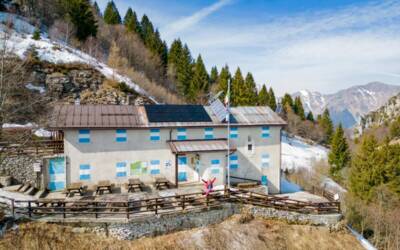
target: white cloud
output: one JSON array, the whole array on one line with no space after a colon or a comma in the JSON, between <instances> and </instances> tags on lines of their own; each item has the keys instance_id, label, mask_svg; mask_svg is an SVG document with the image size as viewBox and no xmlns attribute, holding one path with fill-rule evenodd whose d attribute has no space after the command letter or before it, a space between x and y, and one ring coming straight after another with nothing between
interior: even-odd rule
<instances>
[{"instance_id":1,"label":"white cloud","mask_svg":"<svg viewBox=\"0 0 400 250\"><path fill-rule=\"evenodd\" d=\"M377 1L375 2L322 12L309 12L293 16L279 17L260 24L249 23L245 25L227 24L216 24L212 26L199 27L195 30L181 30L179 36L188 43L194 54L201 53L208 66L215 65L221 66L228 62L232 70L238 66L244 71L252 71L258 83L269 83L281 94L285 92L292 92L305 88L325 92L332 92L356 84L361 84L376 80L396 84L400 83L398 76L400 68L400 1ZM384 74L381 72L394 72Z\"/></svg>"},{"instance_id":2,"label":"white cloud","mask_svg":"<svg viewBox=\"0 0 400 250\"><path fill-rule=\"evenodd\" d=\"M217 2L198 11L189 16L180 19L168 25L165 29L165 36L169 37L173 36L178 32L182 31L189 28L198 23L205 18L210 15L217 11L228 4L232 2L232 0L218 0Z\"/></svg>"}]
</instances>

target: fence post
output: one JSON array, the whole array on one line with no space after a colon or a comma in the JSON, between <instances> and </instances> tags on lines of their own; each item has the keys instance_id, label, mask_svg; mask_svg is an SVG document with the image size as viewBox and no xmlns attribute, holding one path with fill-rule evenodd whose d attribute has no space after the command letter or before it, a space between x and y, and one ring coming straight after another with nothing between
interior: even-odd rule
<instances>
[{"instance_id":1,"label":"fence post","mask_svg":"<svg viewBox=\"0 0 400 250\"><path fill-rule=\"evenodd\" d=\"M64 220L66 217L66 210L65 209L66 205L64 201L62 206L63 216Z\"/></svg>"},{"instance_id":2,"label":"fence post","mask_svg":"<svg viewBox=\"0 0 400 250\"><path fill-rule=\"evenodd\" d=\"M30 218L32 215L31 201L28 201L28 214Z\"/></svg>"},{"instance_id":3,"label":"fence post","mask_svg":"<svg viewBox=\"0 0 400 250\"><path fill-rule=\"evenodd\" d=\"M155 213L157 216L158 212L158 200L156 197L155 202Z\"/></svg>"},{"instance_id":4,"label":"fence post","mask_svg":"<svg viewBox=\"0 0 400 250\"><path fill-rule=\"evenodd\" d=\"M206 205L208 208L209 204L209 197L210 196L206 195Z\"/></svg>"},{"instance_id":5,"label":"fence post","mask_svg":"<svg viewBox=\"0 0 400 250\"><path fill-rule=\"evenodd\" d=\"M183 195L181 196L182 210L186 209L185 208L185 195Z\"/></svg>"},{"instance_id":6,"label":"fence post","mask_svg":"<svg viewBox=\"0 0 400 250\"><path fill-rule=\"evenodd\" d=\"M95 213L95 217L97 220L98 216L97 210L98 208L98 203L96 202L93 204L95 205L94 209Z\"/></svg>"},{"instance_id":7,"label":"fence post","mask_svg":"<svg viewBox=\"0 0 400 250\"><path fill-rule=\"evenodd\" d=\"M11 199L11 212L13 217L15 217L15 203L14 199Z\"/></svg>"},{"instance_id":8,"label":"fence post","mask_svg":"<svg viewBox=\"0 0 400 250\"><path fill-rule=\"evenodd\" d=\"M127 216L128 221L129 219L129 203L130 203L128 200L127 205L127 210L126 208Z\"/></svg>"}]
</instances>

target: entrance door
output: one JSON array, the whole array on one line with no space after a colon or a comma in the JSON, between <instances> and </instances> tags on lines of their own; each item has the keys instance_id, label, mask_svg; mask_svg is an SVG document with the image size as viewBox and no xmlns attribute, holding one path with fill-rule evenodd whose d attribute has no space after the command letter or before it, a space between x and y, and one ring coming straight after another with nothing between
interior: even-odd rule
<instances>
[{"instance_id":1,"label":"entrance door","mask_svg":"<svg viewBox=\"0 0 400 250\"><path fill-rule=\"evenodd\" d=\"M184 182L188 180L187 167L188 169L187 162L187 157L185 156L179 156L178 159L178 181L180 182Z\"/></svg>"},{"instance_id":2,"label":"entrance door","mask_svg":"<svg viewBox=\"0 0 400 250\"><path fill-rule=\"evenodd\" d=\"M65 183L66 179L65 170L64 158L62 157L56 157L58 158L53 158L49 160L49 167L48 171L49 175L49 179L48 188L52 191L63 190L65 187Z\"/></svg>"}]
</instances>

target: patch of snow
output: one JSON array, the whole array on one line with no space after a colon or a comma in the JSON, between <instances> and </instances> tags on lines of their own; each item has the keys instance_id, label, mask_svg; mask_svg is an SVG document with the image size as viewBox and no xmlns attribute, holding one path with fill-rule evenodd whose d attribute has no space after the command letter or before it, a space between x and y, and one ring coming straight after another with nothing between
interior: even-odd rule
<instances>
[{"instance_id":1,"label":"patch of snow","mask_svg":"<svg viewBox=\"0 0 400 250\"><path fill-rule=\"evenodd\" d=\"M302 191L301 187L296 184L289 181L284 177L282 177L281 180L280 187L281 193L285 194L288 193L293 193L297 192Z\"/></svg>"},{"instance_id":2,"label":"patch of snow","mask_svg":"<svg viewBox=\"0 0 400 250\"><path fill-rule=\"evenodd\" d=\"M282 170L293 170L303 168L310 170L314 162L327 159L328 149L322 146L318 145L311 145L303 141L299 138L291 138L283 134L282 139Z\"/></svg>"},{"instance_id":3,"label":"patch of snow","mask_svg":"<svg viewBox=\"0 0 400 250\"><path fill-rule=\"evenodd\" d=\"M33 128L37 126L38 125L36 125L32 123L28 123L24 125L20 124L4 123L2 127L5 128Z\"/></svg>"},{"instance_id":4,"label":"patch of snow","mask_svg":"<svg viewBox=\"0 0 400 250\"><path fill-rule=\"evenodd\" d=\"M25 85L25 87L31 90L35 91L39 91L40 94L42 94L46 92L46 91L45 87L41 86L36 86L31 83L29 83Z\"/></svg>"},{"instance_id":5,"label":"patch of snow","mask_svg":"<svg viewBox=\"0 0 400 250\"><path fill-rule=\"evenodd\" d=\"M322 182L321 185L322 186L326 189L330 191L333 191L338 193L342 193L347 192L347 190L340 186L340 185L330 178L329 177L325 177Z\"/></svg>"},{"instance_id":6,"label":"patch of snow","mask_svg":"<svg viewBox=\"0 0 400 250\"><path fill-rule=\"evenodd\" d=\"M377 250L371 243L360 234L354 230L354 229L349 226L346 227L350 230L350 231L357 239L366 250Z\"/></svg>"},{"instance_id":7,"label":"patch of snow","mask_svg":"<svg viewBox=\"0 0 400 250\"><path fill-rule=\"evenodd\" d=\"M17 201L33 201L37 199L31 196L27 195L26 195L22 193L14 192L7 191L0 188L0 202L6 203L9 205L11 205L11 200L9 199L13 199ZM28 203L27 202L19 203L21 202L16 202L15 205L17 207L24 207L28 205Z\"/></svg>"},{"instance_id":8,"label":"patch of snow","mask_svg":"<svg viewBox=\"0 0 400 250\"><path fill-rule=\"evenodd\" d=\"M39 40L32 39L30 34L34 31L30 28L28 35L23 34L16 28L8 41L7 45L15 54L21 58L25 58L26 51L33 46L37 50L39 59L54 63L79 63L88 64L100 72L108 78L116 79L117 81L124 82L130 87L138 93L146 96L156 103L159 103L150 95L143 89L135 83L128 77L120 74L110 67L89 55L62 43L48 39L46 34ZM21 26L24 22L27 26L31 25L17 16L13 16L13 22L17 23ZM4 32L4 24L0 28ZM1 14L6 18L6 12Z\"/></svg>"},{"instance_id":9,"label":"patch of snow","mask_svg":"<svg viewBox=\"0 0 400 250\"><path fill-rule=\"evenodd\" d=\"M51 137L51 132L46 130L42 128L35 130L34 135L38 136L39 137Z\"/></svg>"}]
</instances>

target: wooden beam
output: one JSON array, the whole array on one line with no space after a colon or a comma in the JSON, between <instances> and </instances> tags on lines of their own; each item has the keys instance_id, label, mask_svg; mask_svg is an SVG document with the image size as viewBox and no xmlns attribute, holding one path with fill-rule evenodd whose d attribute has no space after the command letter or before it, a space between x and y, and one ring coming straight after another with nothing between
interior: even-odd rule
<instances>
[{"instance_id":1,"label":"wooden beam","mask_svg":"<svg viewBox=\"0 0 400 250\"><path fill-rule=\"evenodd\" d=\"M178 154L175 154L175 180L176 188L178 188Z\"/></svg>"}]
</instances>

